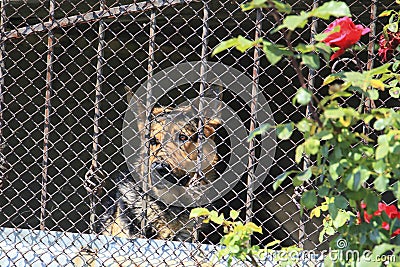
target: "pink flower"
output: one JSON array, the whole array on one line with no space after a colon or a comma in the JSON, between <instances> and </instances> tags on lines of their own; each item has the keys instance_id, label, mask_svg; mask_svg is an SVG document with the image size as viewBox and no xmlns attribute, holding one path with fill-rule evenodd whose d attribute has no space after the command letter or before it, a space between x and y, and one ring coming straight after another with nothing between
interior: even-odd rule
<instances>
[{"instance_id":1,"label":"pink flower","mask_svg":"<svg viewBox=\"0 0 400 267\"><path fill-rule=\"evenodd\" d=\"M324 33L329 33L333 31L335 27L339 26L341 28L336 32L334 32L328 35L323 41L323 42L332 47L339 47L340 49L331 56L331 60L335 59L341 55L345 52L347 48L349 48L355 44L360 40L361 36L366 34L370 32L370 28L366 28L361 25L355 25L350 17L344 17L335 20L328 26Z\"/></svg>"},{"instance_id":2,"label":"pink flower","mask_svg":"<svg viewBox=\"0 0 400 267\"><path fill-rule=\"evenodd\" d=\"M382 34L379 39L379 47L378 54L381 58L383 62L387 61L389 56L393 53L400 44L400 32L395 33L388 31L387 34L387 40L383 34Z\"/></svg>"}]
</instances>

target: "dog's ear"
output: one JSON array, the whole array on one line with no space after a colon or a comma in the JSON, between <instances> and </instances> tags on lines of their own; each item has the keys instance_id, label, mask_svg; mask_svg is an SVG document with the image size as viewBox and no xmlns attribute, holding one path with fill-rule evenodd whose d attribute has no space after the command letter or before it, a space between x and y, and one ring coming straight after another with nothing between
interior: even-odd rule
<instances>
[{"instance_id":1,"label":"dog's ear","mask_svg":"<svg viewBox=\"0 0 400 267\"><path fill-rule=\"evenodd\" d=\"M204 117L210 118L212 120L216 119L215 120L216 123L219 118L221 118L221 114L222 106L223 105L222 100L223 86L219 84L209 84L205 90L204 92L203 107L202 112ZM198 112L200 98L197 98L196 100L192 102L191 106L193 107L196 112Z\"/></svg>"},{"instance_id":2,"label":"dog's ear","mask_svg":"<svg viewBox=\"0 0 400 267\"><path fill-rule=\"evenodd\" d=\"M223 92L224 88L222 84L217 81L212 81L207 87L204 93L204 96L213 100L217 100L212 102L211 104L218 106L210 106L215 110L219 110L221 109L221 105L223 94Z\"/></svg>"},{"instance_id":3,"label":"dog's ear","mask_svg":"<svg viewBox=\"0 0 400 267\"><path fill-rule=\"evenodd\" d=\"M154 107L152 111L152 116L154 116L154 117L164 113L169 113L173 111L173 108L169 107Z\"/></svg>"},{"instance_id":4,"label":"dog's ear","mask_svg":"<svg viewBox=\"0 0 400 267\"><path fill-rule=\"evenodd\" d=\"M221 121L219 119L215 118L213 119L211 119L206 122L206 124L210 126L216 130L222 125Z\"/></svg>"},{"instance_id":5,"label":"dog's ear","mask_svg":"<svg viewBox=\"0 0 400 267\"><path fill-rule=\"evenodd\" d=\"M142 131L146 122L146 110L145 106L139 98L135 95L130 87L126 86L125 86L127 102L128 102L128 107L133 112L137 119L139 132L143 132Z\"/></svg>"},{"instance_id":6,"label":"dog's ear","mask_svg":"<svg viewBox=\"0 0 400 267\"><path fill-rule=\"evenodd\" d=\"M213 119L211 119L207 120L204 126L204 133L206 137L208 137L212 136L211 138L214 139L214 137L212 135L216 132L221 125L222 125L220 120L215 118Z\"/></svg>"}]
</instances>

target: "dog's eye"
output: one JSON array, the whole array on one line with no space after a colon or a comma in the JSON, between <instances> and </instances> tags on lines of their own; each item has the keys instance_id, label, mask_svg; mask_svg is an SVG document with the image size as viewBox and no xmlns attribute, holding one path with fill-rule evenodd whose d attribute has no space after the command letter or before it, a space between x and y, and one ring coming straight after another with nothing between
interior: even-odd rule
<instances>
[{"instance_id":1,"label":"dog's eye","mask_svg":"<svg viewBox=\"0 0 400 267\"><path fill-rule=\"evenodd\" d=\"M188 136L183 134L179 134L179 140L182 141L186 141L190 138Z\"/></svg>"},{"instance_id":2,"label":"dog's eye","mask_svg":"<svg viewBox=\"0 0 400 267\"><path fill-rule=\"evenodd\" d=\"M149 140L150 145L157 145L159 143L157 139L154 137Z\"/></svg>"}]
</instances>

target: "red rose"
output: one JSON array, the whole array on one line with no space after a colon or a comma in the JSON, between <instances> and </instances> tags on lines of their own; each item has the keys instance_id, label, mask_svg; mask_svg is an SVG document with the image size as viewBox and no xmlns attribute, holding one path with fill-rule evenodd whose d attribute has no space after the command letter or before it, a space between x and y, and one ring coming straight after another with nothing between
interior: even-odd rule
<instances>
[{"instance_id":1,"label":"red rose","mask_svg":"<svg viewBox=\"0 0 400 267\"><path fill-rule=\"evenodd\" d=\"M392 219L396 218L398 215L398 211L396 207L397 206L391 205L385 207L385 211L389 218Z\"/></svg>"},{"instance_id":2,"label":"red rose","mask_svg":"<svg viewBox=\"0 0 400 267\"><path fill-rule=\"evenodd\" d=\"M389 231L390 230L390 226L388 222L382 222L382 228Z\"/></svg>"},{"instance_id":3,"label":"red rose","mask_svg":"<svg viewBox=\"0 0 400 267\"><path fill-rule=\"evenodd\" d=\"M400 219L400 213L395 205L387 205L383 203L378 203L378 210L376 211L371 215L366 212L366 205L365 203L361 203L361 207L364 211L364 220L366 223L370 223L371 219L375 216L381 216L382 212L386 213L390 219L394 219L396 218ZM387 222L383 221L381 227L382 225L382 229L384 229L388 231L390 230L390 224ZM392 233L391 238L400 234L400 228L398 228ZM360 214L359 212L357 215L357 223L359 224L361 223Z\"/></svg>"},{"instance_id":4,"label":"red rose","mask_svg":"<svg viewBox=\"0 0 400 267\"><path fill-rule=\"evenodd\" d=\"M400 32L396 33L395 33L388 31L387 34L387 40L383 34L380 36L379 43L379 47L378 54L381 58L383 62L387 61L388 56L392 54L400 44Z\"/></svg>"},{"instance_id":5,"label":"red rose","mask_svg":"<svg viewBox=\"0 0 400 267\"><path fill-rule=\"evenodd\" d=\"M339 31L330 34L322 41L332 47L339 47L340 49L331 56L331 60L335 59L344 53L346 49L354 45L360 40L361 36L370 32L370 28L366 28L361 25L355 25L350 17L344 17L335 20L328 26L324 33L329 33L333 31L335 27L340 26Z\"/></svg>"},{"instance_id":6,"label":"red rose","mask_svg":"<svg viewBox=\"0 0 400 267\"><path fill-rule=\"evenodd\" d=\"M396 236L400 234L400 228L398 229L397 229L392 233L391 237L392 237Z\"/></svg>"}]
</instances>

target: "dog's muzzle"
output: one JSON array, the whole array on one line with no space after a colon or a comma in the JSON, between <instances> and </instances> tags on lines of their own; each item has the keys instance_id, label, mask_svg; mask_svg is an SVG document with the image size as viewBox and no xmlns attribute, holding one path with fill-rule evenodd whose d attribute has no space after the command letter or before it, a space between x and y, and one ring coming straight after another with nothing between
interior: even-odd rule
<instances>
[{"instance_id":1,"label":"dog's muzzle","mask_svg":"<svg viewBox=\"0 0 400 267\"><path fill-rule=\"evenodd\" d=\"M179 177L175 176L170 165L166 162L162 161L157 161L152 163L151 167L152 169L157 171L162 177L164 179L168 181L173 184L175 184L181 186L186 186L189 182L190 181L190 177L187 173L185 176Z\"/></svg>"}]
</instances>

